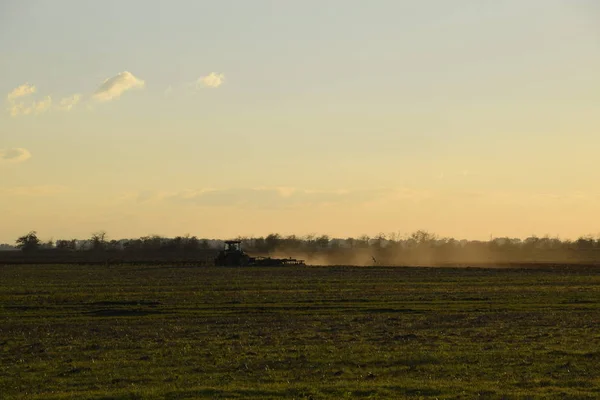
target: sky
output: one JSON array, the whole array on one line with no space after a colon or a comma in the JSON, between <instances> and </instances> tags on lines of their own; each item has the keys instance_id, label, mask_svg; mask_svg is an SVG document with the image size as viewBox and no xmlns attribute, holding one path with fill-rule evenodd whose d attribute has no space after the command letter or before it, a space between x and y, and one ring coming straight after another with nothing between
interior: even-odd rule
<instances>
[{"instance_id":1,"label":"sky","mask_svg":"<svg viewBox=\"0 0 600 400\"><path fill-rule=\"evenodd\" d=\"M224 239L241 235L292 234L326 234L337 237L393 233L406 234L421 229L454 238L553 236L572 238L600 232L600 169L597 162L600 145L600 5L595 0L420 0L318 0L290 1L267 0L84 1L0 1L0 93L3 104L0 115L0 242L13 243L17 237L34 229L42 239L86 238L103 229L111 240L155 234L171 237L185 234Z\"/></svg>"}]
</instances>

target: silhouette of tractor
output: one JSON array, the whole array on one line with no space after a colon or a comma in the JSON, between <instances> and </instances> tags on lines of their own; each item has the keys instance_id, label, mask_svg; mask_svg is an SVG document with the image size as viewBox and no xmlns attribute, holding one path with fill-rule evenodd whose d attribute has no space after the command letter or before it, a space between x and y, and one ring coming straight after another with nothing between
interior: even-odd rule
<instances>
[{"instance_id":1,"label":"silhouette of tractor","mask_svg":"<svg viewBox=\"0 0 600 400\"><path fill-rule=\"evenodd\" d=\"M242 267L247 266L275 266L298 265L305 265L304 261L291 258L285 258L281 259L268 257L254 257L250 256L243 251L241 247L241 241L234 240L225 241L225 248L219 252L214 261L215 266L238 266Z\"/></svg>"}]
</instances>

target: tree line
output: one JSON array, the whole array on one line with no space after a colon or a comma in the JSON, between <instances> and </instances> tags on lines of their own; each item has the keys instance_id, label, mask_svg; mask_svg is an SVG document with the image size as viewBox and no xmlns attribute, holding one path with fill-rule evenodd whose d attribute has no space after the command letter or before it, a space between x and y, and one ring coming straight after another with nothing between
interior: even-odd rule
<instances>
[{"instance_id":1,"label":"tree line","mask_svg":"<svg viewBox=\"0 0 600 400\"><path fill-rule=\"evenodd\" d=\"M15 240L15 247L25 252L32 252L40 250L49 250L53 249L57 250L74 251L114 251L137 250L187 250L206 249L211 248L207 239L200 240L195 236L186 235L173 238L166 238L156 235L146 236L134 239L108 240L107 235L105 231L99 231L92 234L89 239L82 240L74 239L69 239L51 240L44 242L39 238L36 231L31 231Z\"/></svg>"},{"instance_id":2,"label":"tree line","mask_svg":"<svg viewBox=\"0 0 600 400\"><path fill-rule=\"evenodd\" d=\"M334 238L327 235L283 235L276 233L258 237L238 237L244 250L253 255L278 256L301 258L312 264L392 265L458 263L489 263L498 262L507 263L530 262L600 262L600 238L589 235L571 241L548 236L542 237L532 236L525 239L504 237L492 238L488 241L464 240L442 237L424 230L420 230L407 235L381 233L374 236L363 235L358 237ZM41 241L35 230L16 238L15 245L23 253L29 254L54 252L63 253L90 253L119 258L136 257L141 260L146 256L162 260L192 258L196 255L205 255L211 252L215 253L223 247L223 241L214 239L204 239L188 235L169 238L153 235L132 239L109 240L105 231L97 231L85 240L69 239Z\"/></svg>"}]
</instances>

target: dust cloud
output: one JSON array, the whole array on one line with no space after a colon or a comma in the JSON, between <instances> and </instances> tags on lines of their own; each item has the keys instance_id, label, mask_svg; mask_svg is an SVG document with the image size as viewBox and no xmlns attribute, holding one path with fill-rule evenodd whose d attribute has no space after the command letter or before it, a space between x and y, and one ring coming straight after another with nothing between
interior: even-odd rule
<instances>
[{"instance_id":1,"label":"dust cloud","mask_svg":"<svg viewBox=\"0 0 600 400\"><path fill-rule=\"evenodd\" d=\"M531 237L524 240L508 238L498 238L488 241L474 241L447 239L439 239L433 235L420 233L404 240L388 241L366 241L360 246L333 246L323 241L324 246L317 248L297 243L289 248L284 240L275 243L271 249L257 252L250 244L248 252L252 255L281 258L293 258L305 261L306 265L323 266L347 265L360 266L440 266L449 265L456 266L517 264L521 263L530 264L541 263L600 264L600 238L583 237L575 241L544 237L544 238Z\"/></svg>"}]
</instances>

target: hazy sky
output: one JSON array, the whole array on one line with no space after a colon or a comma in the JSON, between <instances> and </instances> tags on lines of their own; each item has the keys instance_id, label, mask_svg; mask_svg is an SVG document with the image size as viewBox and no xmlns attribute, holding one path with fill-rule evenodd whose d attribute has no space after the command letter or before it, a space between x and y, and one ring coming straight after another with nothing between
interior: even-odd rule
<instances>
[{"instance_id":1,"label":"hazy sky","mask_svg":"<svg viewBox=\"0 0 600 400\"><path fill-rule=\"evenodd\" d=\"M0 242L13 242L17 236L35 229L42 238L85 238L101 228L112 238L159 234L170 236L188 233L204 237L225 238L242 235L323 233L338 236L429 230L442 235L473 239L500 236L558 235L563 238L600 232L600 3L594 0L421 0L353 0L87 1L75 0L35 1L3 0L0 4L0 91L3 103L0 125Z\"/></svg>"}]
</instances>

